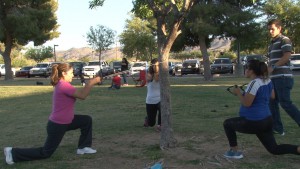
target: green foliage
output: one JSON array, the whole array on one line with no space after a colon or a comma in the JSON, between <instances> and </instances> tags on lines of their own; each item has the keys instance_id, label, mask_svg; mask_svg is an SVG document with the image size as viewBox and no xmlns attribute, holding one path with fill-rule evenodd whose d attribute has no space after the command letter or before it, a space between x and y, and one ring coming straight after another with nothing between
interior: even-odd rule
<instances>
[{"instance_id":1,"label":"green foliage","mask_svg":"<svg viewBox=\"0 0 300 169\"><path fill-rule=\"evenodd\" d=\"M182 61L187 59L202 58L202 55L200 51L196 50L192 51L184 51L176 53L171 53L170 56L171 54L171 58L176 59L182 60Z\"/></svg>"},{"instance_id":2,"label":"green foliage","mask_svg":"<svg viewBox=\"0 0 300 169\"><path fill-rule=\"evenodd\" d=\"M102 6L105 0L91 0L93 1L89 1L89 8L92 9L99 7L97 6Z\"/></svg>"},{"instance_id":3,"label":"green foliage","mask_svg":"<svg viewBox=\"0 0 300 169\"><path fill-rule=\"evenodd\" d=\"M121 35L120 36L120 43L124 45L122 50L123 54L127 56L128 58L132 58L134 57L139 60L150 60L154 51L156 51L156 41L154 36L153 36L151 28L149 28L149 22L133 16L131 19L126 21L125 29Z\"/></svg>"},{"instance_id":4,"label":"green foliage","mask_svg":"<svg viewBox=\"0 0 300 169\"><path fill-rule=\"evenodd\" d=\"M32 48L28 49L26 53L25 54L25 55L27 58L35 60L37 62L41 62L46 59L48 58L52 58L53 56L53 51L52 47L48 46L49 47L39 46L41 47Z\"/></svg>"},{"instance_id":5,"label":"green foliage","mask_svg":"<svg viewBox=\"0 0 300 169\"><path fill-rule=\"evenodd\" d=\"M32 66L36 64L36 62L32 60L29 60L23 57L19 58L17 58L12 61L12 67L20 68L24 66Z\"/></svg>"},{"instance_id":6,"label":"green foliage","mask_svg":"<svg viewBox=\"0 0 300 169\"><path fill-rule=\"evenodd\" d=\"M115 41L115 36L116 32L111 29L102 25L98 25L95 29L93 26L91 26L89 31L87 34L87 41L89 45L91 45L93 49L94 49L101 54L101 52L109 48L109 46L113 44Z\"/></svg>"},{"instance_id":7,"label":"green foliage","mask_svg":"<svg viewBox=\"0 0 300 169\"><path fill-rule=\"evenodd\" d=\"M58 30L57 18L55 14L58 6L58 0L2 0L0 4L0 16L1 20L0 29L0 42L5 44L5 48L1 48L0 53L4 58L5 66L8 71L11 67L11 50L15 47L19 45L25 46L29 41L33 41L35 46L42 45L47 41L59 36ZM13 74L9 72L5 75L5 80L9 80L13 79Z\"/></svg>"},{"instance_id":8,"label":"green foliage","mask_svg":"<svg viewBox=\"0 0 300 169\"><path fill-rule=\"evenodd\" d=\"M218 58L230 58L231 60L235 60L237 57L236 53L235 53L231 51L227 51L229 52L225 52L221 54L219 54Z\"/></svg>"},{"instance_id":9,"label":"green foliage","mask_svg":"<svg viewBox=\"0 0 300 169\"><path fill-rule=\"evenodd\" d=\"M44 43L48 40L58 36L59 34L57 31L57 19L55 13L57 9L57 1L53 0L42 0L38 1L26 0L18 1L20 0L4 0L4 2L1 2L1 20L3 24L0 25L0 38L1 42L6 42L5 39L10 38L12 39L14 43L17 43L21 45L26 45L29 41L33 41L35 45L40 45Z\"/></svg>"}]
</instances>

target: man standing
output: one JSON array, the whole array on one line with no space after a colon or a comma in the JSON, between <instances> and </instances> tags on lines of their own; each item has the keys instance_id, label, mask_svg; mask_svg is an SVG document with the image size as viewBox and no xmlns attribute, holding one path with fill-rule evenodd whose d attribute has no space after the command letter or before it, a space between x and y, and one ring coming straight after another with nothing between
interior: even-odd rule
<instances>
[{"instance_id":1,"label":"man standing","mask_svg":"<svg viewBox=\"0 0 300 169\"><path fill-rule=\"evenodd\" d=\"M284 130L280 115L279 106L280 105L296 123L300 126L300 113L298 109L292 102L290 98L290 92L293 87L294 81L292 72L289 67L290 63L289 59L290 59L292 48L291 40L287 37L281 34L282 28L282 24L280 20L274 19L269 21L267 26L272 39L269 48L268 46L269 67L269 72L271 72L271 79L274 86L275 94L275 99L270 99L270 108L273 118L273 132L281 135L285 135Z\"/></svg>"}]
</instances>

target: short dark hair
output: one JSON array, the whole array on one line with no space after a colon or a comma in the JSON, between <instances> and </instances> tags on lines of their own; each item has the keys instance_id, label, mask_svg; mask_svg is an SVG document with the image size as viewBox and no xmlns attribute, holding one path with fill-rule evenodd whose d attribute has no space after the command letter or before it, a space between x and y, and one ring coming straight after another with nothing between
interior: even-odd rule
<instances>
[{"instance_id":1,"label":"short dark hair","mask_svg":"<svg viewBox=\"0 0 300 169\"><path fill-rule=\"evenodd\" d=\"M251 60L247 62L246 68L249 70L253 70L253 71L256 76L260 76L261 78L266 79L269 77L268 68L266 63L258 60Z\"/></svg>"},{"instance_id":2,"label":"short dark hair","mask_svg":"<svg viewBox=\"0 0 300 169\"><path fill-rule=\"evenodd\" d=\"M267 25L270 26L274 24L275 24L276 27L282 27L282 22L278 19L273 19L269 21Z\"/></svg>"}]
</instances>

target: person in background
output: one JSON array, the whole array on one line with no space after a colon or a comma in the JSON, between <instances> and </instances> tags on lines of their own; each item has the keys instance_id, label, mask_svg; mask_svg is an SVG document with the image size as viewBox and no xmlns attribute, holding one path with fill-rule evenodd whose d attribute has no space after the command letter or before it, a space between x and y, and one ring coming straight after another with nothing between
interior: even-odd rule
<instances>
[{"instance_id":1,"label":"person in background","mask_svg":"<svg viewBox=\"0 0 300 169\"><path fill-rule=\"evenodd\" d=\"M126 58L122 58L121 67L121 71L127 71L128 69L129 63ZM123 82L124 87L125 86L128 86L127 77L127 73L123 73L122 75L124 84Z\"/></svg>"},{"instance_id":2,"label":"person in background","mask_svg":"<svg viewBox=\"0 0 300 169\"><path fill-rule=\"evenodd\" d=\"M232 158L237 159L243 158L242 152L238 151L237 137L236 132L244 133L249 134L255 134L260 141L269 153L276 155L289 154L293 154L300 155L300 147L295 145L285 144L277 144L273 134L272 127L273 125L272 116L268 105L270 100L275 98L275 96L272 82L269 78L268 67L265 63L258 60L250 60L246 66L245 76L251 80L248 84L246 90L242 93L240 89L236 86L232 92L237 96L241 103L239 114L239 117L231 118L225 120L223 124L225 132L229 142L230 150L225 152L224 156L228 158Z\"/></svg>"},{"instance_id":3,"label":"person in background","mask_svg":"<svg viewBox=\"0 0 300 169\"><path fill-rule=\"evenodd\" d=\"M161 113L160 100L161 102L160 93L159 74L159 63L157 58L151 60L151 64L147 73L147 88L146 105L146 109L147 115L144 122L144 126L146 127L150 126L153 127L156 123L156 117L158 113L158 122L156 128L159 132L161 129Z\"/></svg>"},{"instance_id":4,"label":"person in background","mask_svg":"<svg viewBox=\"0 0 300 169\"><path fill-rule=\"evenodd\" d=\"M111 89L120 89L121 87L121 78L119 74L117 74L112 78L112 82L110 87L108 88ZM118 71L115 72L118 73Z\"/></svg>"},{"instance_id":5,"label":"person in background","mask_svg":"<svg viewBox=\"0 0 300 169\"><path fill-rule=\"evenodd\" d=\"M92 118L87 115L80 115L74 114L74 106L77 99L84 100L89 94L93 86L98 83L102 80L99 76L92 79L81 89L77 89L69 83L73 82L72 81L74 75L73 72L73 68L70 64L66 63L62 63L60 64L56 64L52 66L51 83L54 88L52 99L52 111L49 117L47 128L47 139L42 147L34 148L19 148L5 147L4 151L6 163L11 165L17 162L25 161L29 161L49 158L55 151L59 145L67 131L79 129L81 133L77 147L77 154L90 154L98 152L91 148L92 144Z\"/></svg>"},{"instance_id":6,"label":"person in background","mask_svg":"<svg viewBox=\"0 0 300 169\"><path fill-rule=\"evenodd\" d=\"M292 71L289 66L290 64L290 58L292 50L292 45L291 40L287 37L281 34L282 28L282 24L280 20L275 19L268 21L268 28L270 35L272 39L270 45L268 49L268 56L270 61L269 64L269 72L271 73L270 77L272 82L274 86L275 95L275 99L270 101L270 108L273 118L273 132L281 135L285 135L283 125L281 120L280 113L279 104L298 125L300 128L300 112L298 108L291 102L290 94L294 84L294 81Z\"/></svg>"}]
</instances>

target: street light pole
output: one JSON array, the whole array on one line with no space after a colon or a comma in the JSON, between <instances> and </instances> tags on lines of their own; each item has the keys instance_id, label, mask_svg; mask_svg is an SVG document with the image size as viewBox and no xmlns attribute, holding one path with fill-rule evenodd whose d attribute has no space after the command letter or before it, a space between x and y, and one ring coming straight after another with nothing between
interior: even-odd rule
<instances>
[{"instance_id":1,"label":"street light pole","mask_svg":"<svg viewBox=\"0 0 300 169\"><path fill-rule=\"evenodd\" d=\"M54 53L54 60L56 63L56 54L55 47L60 45L54 45L54 51L53 49Z\"/></svg>"}]
</instances>

